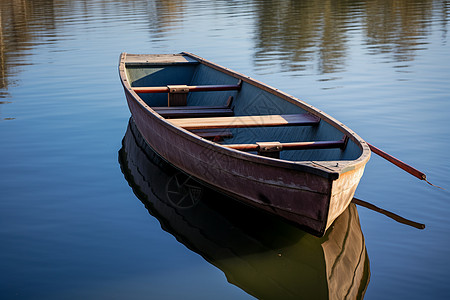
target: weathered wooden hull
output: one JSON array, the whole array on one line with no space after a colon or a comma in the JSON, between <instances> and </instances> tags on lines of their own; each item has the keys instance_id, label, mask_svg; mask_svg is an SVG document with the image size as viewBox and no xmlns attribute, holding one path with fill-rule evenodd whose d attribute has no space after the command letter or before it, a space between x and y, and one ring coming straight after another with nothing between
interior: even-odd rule
<instances>
[{"instance_id":1,"label":"weathered wooden hull","mask_svg":"<svg viewBox=\"0 0 450 300\"><path fill-rule=\"evenodd\" d=\"M173 165L211 186L237 198L246 203L282 217L299 225L320 237L332 223L349 205L363 172L365 164L370 156L370 151L364 142L352 132L344 127L343 132L359 143L363 154L353 162L320 161L290 162L262 157L223 147L199 137L173 125L157 114L132 90L126 78L124 56L119 67L127 101L137 127L151 148ZM246 77L242 77L237 74L237 78L244 79L249 84L264 85ZM322 120L333 121L328 115L320 114ZM282 93L269 87L264 87L274 93ZM336 123L332 126L343 126ZM307 108L315 112L309 105Z\"/></svg>"}]
</instances>

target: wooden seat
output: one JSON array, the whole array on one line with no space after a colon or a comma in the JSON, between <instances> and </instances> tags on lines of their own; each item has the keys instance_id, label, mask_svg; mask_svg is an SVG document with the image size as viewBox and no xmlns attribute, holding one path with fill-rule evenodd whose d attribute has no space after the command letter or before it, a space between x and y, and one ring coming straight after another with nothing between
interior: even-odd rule
<instances>
[{"instance_id":1,"label":"wooden seat","mask_svg":"<svg viewBox=\"0 0 450 300\"><path fill-rule=\"evenodd\" d=\"M198 129L196 130L192 130L191 132L203 138L215 141L215 142L220 141L221 141L225 138L232 138L233 136L232 132L228 129Z\"/></svg>"},{"instance_id":2,"label":"wooden seat","mask_svg":"<svg viewBox=\"0 0 450 300\"><path fill-rule=\"evenodd\" d=\"M137 93L172 93L181 92L185 93L190 92L194 92L217 91L221 91L240 90L242 82L240 79L237 85L202 85L197 86L177 85L172 85L156 87L131 87Z\"/></svg>"},{"instance_id":3,"label":"wooden seat","mask_svg":"<svg viewBox=\"0 0 450 300\"><path fill-rule=\"evenodd\" d=\"M233 116L235 112L231 109L227 108L211 108L191 109L193 108L185 109L177 109L175 110L168 108L164 109L160 109L156 110L157 113L166 118L184 118L189 117L193 118L208 117Z\"/></svg>"},{"instance_id":4,"label":"wooden seat","mask_svg":"<svg viewBox=\"0 0 450 300\"><path fill-rule=\"evenodd\" d=\"M208 109L222 109L229 108L228 106L224 105L220 105L218 106L177 106L169 107L165 106L155 107L150 107L154 110L158 112L158 111L163 110L169 110L173 111L180 110L189 110Z\"/></svg>"},{"instance_id":5,"label":"wooden seat","mask_svg":"<svg viewBox=\"0 0 450 300\"><path fill-rule=\"evenodd\" d=\"M239 80L236 85L204 85L198 86L176 85L171 85L155 87L132 87L133 91L137 93L168 93L168 107L177 106L187 106L187 96L189 92L195 92L218 91L225 91L240 90L242 85L242 80Z\"/></svg>"},{"instance_id":6,"label":"wooden seat","mask_svg":"<svg viewBox=\"0 0 450 300\"><path fill-rule=\"evenodd\" d=\"M204 118L184 118L167 120L172 124L189 130L198 129L221 128L233 128L256 127L290 126L296 126L315 125L320 122L320 118L310 114L291 114L289 115L273 115L251 116L224 117Z\"/></svg>"},{"instance_id":7,"label":"wooden seat","mask_svg":"<svg viewBox=\"0 0 450 300\"><path fill-rule=\"evenodd\" d=\"M231 107L234 97L230 96L227 101L227 105L217 106L181 106L159 107L152 107L153 111L154 110L163 117L168 118L186 118L190 117L194 118L199 117L217 117L234 116L234 111Z\"/></svg>"}]
</instances>

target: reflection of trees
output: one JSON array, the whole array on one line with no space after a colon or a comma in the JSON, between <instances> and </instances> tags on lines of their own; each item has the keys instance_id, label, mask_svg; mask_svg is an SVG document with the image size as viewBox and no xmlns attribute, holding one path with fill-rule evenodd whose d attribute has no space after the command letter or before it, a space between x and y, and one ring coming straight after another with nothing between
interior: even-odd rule
<instances>
[{"instance_id":1,"label":"reflection of trees","mask_svg":"<svg viewBox=\"0 0 450 300\"><path fill-rule=\"evenodd\" d=\"M148 26L152 40L157 41L164 39L173 32L179 34L185 15L197 17L206 11L205 4L221 12L226 12L229 17L249 10L255 20L255 64L262 69L279 68L285 71L311 71L322 74L342 71L350 53L349 48L351 39L362 39L368 54L385 55L390 60L397 62L406 62L413 59L416 52L426 46L424 40L431 32L432 18L440 20L445 41L447 25L449 3L436 0L370 0L366 1L342 0L273 0L233 1L217 0L209 2L200 2L180 0L79 0L75 1L33 0L0 0L0 89L6 90L19 66L27 61L25 57L31 53L30 48L45 39L45 43L57 42L58 31L56 27L81 18L83 22L90 22L93 9L98 9L114 18L134 19ZM214 28L214 17L209 16L209 20Z\"/></svg>"},{"instance_id":2,"label":"reflection of trees","mask_svg":"<svg viewBox=\"0 0 450 300\"><path fill-rule=\"evenodd\" d=\"M113 16L116 23L121 21L115 19L119 16L148 22L153 39L157 39L166 35L170 31L180 25L185 11L184 0L173 0L169 1L159 0L150 1L146 0L98 0L94 1L86 0L69 1L39 0L5 0L0 2L0 90L7 90L11 84L11 80L18 71L18 67L28 61L26 57L30 54L33 47L41 43L49 44L57 42L60 28L56 27L66 24L80 21L86 23L92 21L89 17L98 12L93 12L92 9L100 9L100 13ZM148 21L141 16L149 15ZM3 93L0 91L0 98Z\"/></svg>"},{"instance_id":3,"label":"reflection of trees","mask_svg":"<svg viewBox=\"0 0 450 300\"><path fill-rule=\"evenodd\" d=\"M351 2L343 1L318 1L261 1L256 4L256 13L258 17L256 33L256 63L266 64L275 57L280 60L282 69L293 71L311 68L310 61L319 60L318 68L320 73L330 73L338 70L346 52L346 32L348 28L342 25L351 21L352 15Z\"/></svg>"},{"instance_id":4,"label":"reflection of trees","mask_svg":"<svg viewBox=\"0 0 450 300\"><path fill-rule=\"evenodd\" d=\"M274 1L259 0L255 2L255 13L257 17L255 38L256 42L255 64L267 70L271 67L276 67L286 71L317 69L318 73L332 73L342 70L347 58L347 49L349 45L349 39L354 35L363 34L363 39L367 45L369 54L392 54L392 60L398 62L412 60L417 50L423 49L424 39L430 32L431 21L435 0L417 0L381 1L373 0L364 2L345 0L335 1L331 0L287 1L282 0ZM311 64L317 60L317 66Z\"/></svg>"},{"instance_id":5,"label":"reflection of trees","mask_svg":"<svg viewBox=\"0 0 450 300\"><path fill-rule=\"evenodd\" d=\"M173 0L171 1L150 1L148 5L149 23L149 27L152 34L152 38L157 40L165 35L170 31L181 25L182 19L186 9L184 6L183 0Z\"/></svg>"},{"instance_id":6,"label":"reflection of trees","mask_svg":"<svg viewBox=\"0 0 450 300\"><path fill-rule=\"evenodd\" d=\"M46 33L54 31L54 1L50 0L12 0L8 1L0 1L0 89L6 89L10 83L9 78L16 72L16 68L25 62L24 56L28 55L30 49L36 42L39 37L40 33L45 31Z\"/></svg>"},{"instance_id":7,"label":"reflection of trees","mask_svg":"<svg viewBox=\"0 0 450 300\"><path fill-rule=\"evenodd\" d=\"M368 1L365 5L365 14L364 18L365 28L365 40L370 49L370 53L376 54L387 53L393 56L393 60L399 62L413 60L416 51L423 47L423 38L430 34L430 23L426 21L431 19L433 6L433 2L428 0L399 0L397 1Z\"/></svg>"},{"instance_id":8,"label":"reflection of trees","mask_svg":"<svg viewBox=\"0 0 450 300\"><path fill-rule=\"evenodd\" d=\"M449 9L450 11L450 3L449 1L445 1L441 4L440 5L442 9L442 11L440 12L441 16L439 17L442 28L443 36L443 37L444 42L447 36L447 26L450 14Z\"/></svg>"}]
</instances>

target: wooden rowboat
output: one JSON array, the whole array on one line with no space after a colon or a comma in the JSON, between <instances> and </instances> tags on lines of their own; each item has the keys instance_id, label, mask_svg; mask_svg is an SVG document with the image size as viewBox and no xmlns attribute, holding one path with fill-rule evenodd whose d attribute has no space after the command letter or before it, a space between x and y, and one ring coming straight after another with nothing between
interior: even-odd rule
<instances>
[{"instance_id":1,"label":"wooden rowboat","mask_svg":"<svg viewBox=\"0 0 450 300\"><path fill-rule=\"evenodd\" d=\"M189 53L154 55L138 55L123 53L120 58L119 71L130 111L137 126L150 147L163 158L176 167L203 182L250 205L282 217L297 224L315 235L322 236L335 219L346 209L352 199L371 153L368 144L352 131L338 121L303 101L253 79Z\"/></svg>"}]
</instances>

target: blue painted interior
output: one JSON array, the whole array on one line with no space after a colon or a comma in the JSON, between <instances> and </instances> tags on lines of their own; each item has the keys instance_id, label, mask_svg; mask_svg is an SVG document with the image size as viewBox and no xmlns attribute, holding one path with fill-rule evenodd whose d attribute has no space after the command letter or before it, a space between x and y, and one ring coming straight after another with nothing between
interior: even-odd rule
<instances>
[{"instance_id":1,"label":"blue painted interior","mask_svg":"<svg viewBox=\"0 0 450 300\"><path fill-rule=\"evenodd\" d=\"M271 93L244 82L240 91L192 92L188 94L188 105L195 106L224 105L230 95L234 97L233 108L236 116L284 114L298 114L307 113L304 109ZM175 65L139 66L127 67L128 77L133 87L145 87L173 85L228 85L237 84L238 79L202 64L189 64L183 65L177 64ZM297 126L275 127L245 128L238 128L232 129L233 137L225 140L224 144L231 144L265 142L271 142L275 141L284 142L313 141L340 140L344 135L341 131L322 120L318 126ZM349 140L346 150L334 149L295 150L282 151L280 157L286 160L299 161L352 160L358 158L362 151L353 141ZM167 93L153 93L149 94L140 94L141 98L150 106L167 106Z\"/></svg>"}]
</instances>

